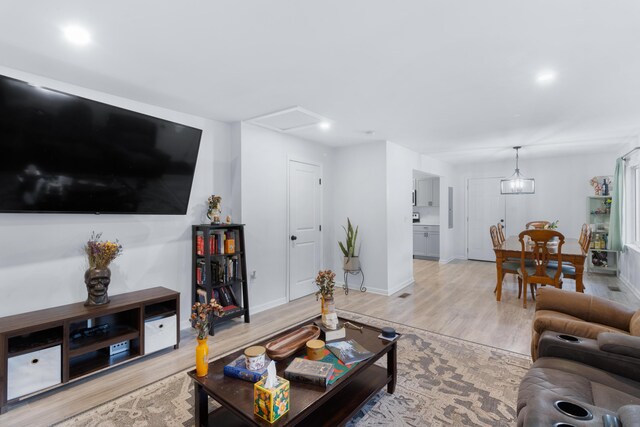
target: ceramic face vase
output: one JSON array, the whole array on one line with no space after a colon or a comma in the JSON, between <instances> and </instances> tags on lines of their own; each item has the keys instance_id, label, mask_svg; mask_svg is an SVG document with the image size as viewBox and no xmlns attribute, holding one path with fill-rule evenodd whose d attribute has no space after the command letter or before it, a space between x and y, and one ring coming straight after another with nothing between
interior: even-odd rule
<instances>
[{"instance_id":1,"label":"ceramic face vase","mask_svg":"<svg viewBox=\"0 0 640 427\"><path fill-rule=\"evenodd\" d=\"M106 304L110 301L108 294L108 288L110 281L111 271L107 268L100 269L98 268L90 268L85 271L84 278L88 293L88 296L84 306L94 306Z\"/></svg>"}]
</instances>

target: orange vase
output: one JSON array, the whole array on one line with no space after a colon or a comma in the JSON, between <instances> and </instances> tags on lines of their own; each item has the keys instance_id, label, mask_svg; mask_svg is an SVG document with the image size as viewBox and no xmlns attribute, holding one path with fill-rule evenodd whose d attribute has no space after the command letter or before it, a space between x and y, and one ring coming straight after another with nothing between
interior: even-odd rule
<instances>
[{"instance_id":1,"label":"orange vase","mask_svg":"<svg viewBox=\"0 0 640 427\"><path fill-rule=\"evenodd\" d=\"M202 377L207 375L209 366L209 360L208 356L209 350L208 345L206 337L205 339L197 339L196 356L196 372L197 376Z\"/></svg>"}]
</instances>

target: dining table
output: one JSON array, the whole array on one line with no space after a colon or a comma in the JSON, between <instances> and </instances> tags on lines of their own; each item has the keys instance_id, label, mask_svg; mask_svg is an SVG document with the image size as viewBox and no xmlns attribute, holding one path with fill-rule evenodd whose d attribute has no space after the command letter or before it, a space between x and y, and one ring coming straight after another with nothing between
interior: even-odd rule
<instances>
[{"instance_id":1,"label":"dining table","mask_svg":"<svg viewBox=\"0 0 640 427\"><path fill-rule=\"evenodd\" d=\"M584 292L583 277L584 265L587 254L583 249L577 239L566 238L562 247L561 252L562 264L569 263L575 268L575 272L576 292ZM502 264L507 258L514 259L514 258L521 259L522 246L518 236L510 236L500 244L494 247L496 258L497 282L496 291L496 300L501 301L502 281ZM525 245L525 259L533 259L533 246L529 245ZM553 247L549 247L549 259L557 262L557 249L554 251Z\"/></svg>"}]
</instances>

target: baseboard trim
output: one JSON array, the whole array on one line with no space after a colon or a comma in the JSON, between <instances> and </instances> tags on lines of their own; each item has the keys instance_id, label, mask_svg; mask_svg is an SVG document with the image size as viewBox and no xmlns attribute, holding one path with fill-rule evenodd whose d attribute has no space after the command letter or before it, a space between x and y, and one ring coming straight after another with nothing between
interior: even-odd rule
<instances>
[{"instance_id":1,"label":"baseboard trim","mask_svg":"<svg viewBox=\"0 0 640 427\"><path fill-rule=\"evenodd\" d=\"M447 264L457 259L459 259L455 256L445 259L442 259L442 257L439 261L440 264Z\"/></svg>"},{"instance_id":2,"label":"baseboard trim","mask_svg":"<svg viewBox=\"0 0 640 427\"><path fill-rule=\"evenodd\" d=\"M397 286L392 289L388 290L388 291L387 295L390 296L413 284L415 283L415 281L413 277L401 283Z\"/></svg>"},{"instance_id":3,"label":"baseboard trim","mask_svg":"<svg viewBox=\"0 0 640 427\"><path fill-rule=\"evenodd\" d=\"M623 286L625 289L625 291L628 291L639 299L640 299L640 290L638 290L633 286L632 285L627 278L619 274L618 278L620 282Z\"/></svg>"},{"instance_id":4,"label":"baseboard trim","mask_svg":"<svg viewBox=\"0 0 640 427\"><path fill-rule=\"evenodd\" d=\"M403 282L396 286L392 289L388 290L367 286L366 282L364 285L369 293L386 296L390 296L415 283L413 276L411 278ZM360 293L360 287L358 283L353 286L349 286L350 293L351 292L355 291ZM336 289L343 289L345 283L336 281Z\"/></svg>"}]
</instances>

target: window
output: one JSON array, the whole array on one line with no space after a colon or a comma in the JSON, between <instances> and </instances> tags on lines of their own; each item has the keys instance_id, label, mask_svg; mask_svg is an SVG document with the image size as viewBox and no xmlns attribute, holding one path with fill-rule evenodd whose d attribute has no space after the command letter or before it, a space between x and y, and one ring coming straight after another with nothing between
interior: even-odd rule
<instances>
[{"instance_id":1,"label":"window","mask_svg":"<svg viewBox=\"0 0 640 427\"><path fill-rule=\"evenodd\" d=\"M637 166L632 169L632 175L635 179L633 181L633 194L634 218L632 227L634 231L634 243L638 246L640 246L640 167Z\"/></svg>"}]
</instances>

